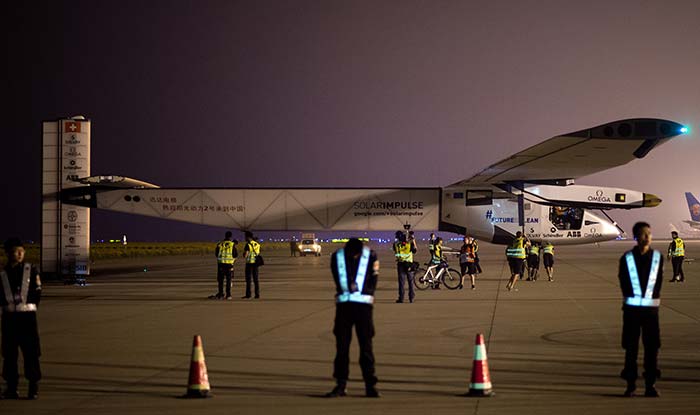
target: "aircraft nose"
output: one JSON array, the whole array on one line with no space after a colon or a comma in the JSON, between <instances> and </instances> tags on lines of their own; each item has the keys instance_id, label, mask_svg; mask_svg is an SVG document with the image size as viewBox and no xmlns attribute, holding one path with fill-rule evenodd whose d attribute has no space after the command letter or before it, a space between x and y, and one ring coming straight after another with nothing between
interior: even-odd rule
<instances>
[{"instance_id":1,"label":"aircraft nose","mask_svg":"<svg viewBox=\"0 0 700 415\"><path fill-rule=\"evenodd\" d=\"M661 204L662 200L657 196L653 194L648 193L644 193L643 206L644 207L655 207Z\"/></svg>"}]
</instances>

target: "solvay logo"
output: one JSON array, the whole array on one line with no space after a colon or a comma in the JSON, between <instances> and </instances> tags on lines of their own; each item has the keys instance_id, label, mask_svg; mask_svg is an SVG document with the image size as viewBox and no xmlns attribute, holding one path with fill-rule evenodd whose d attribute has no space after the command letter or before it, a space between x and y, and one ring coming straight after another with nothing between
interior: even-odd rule
<instances>
[{"instance_id":1,"label":"solvay logo","mask_svg":"<svg viewBox=\"0 0 700 415\"><path fill-rule=\"evenodd\" d=\"M589 201L593 202L610 203L611 201L609 197L605 196L603 196L604 192L600 189L595 192L595 196L589 195L587 199Z\"/></svg>"}]
</instances>

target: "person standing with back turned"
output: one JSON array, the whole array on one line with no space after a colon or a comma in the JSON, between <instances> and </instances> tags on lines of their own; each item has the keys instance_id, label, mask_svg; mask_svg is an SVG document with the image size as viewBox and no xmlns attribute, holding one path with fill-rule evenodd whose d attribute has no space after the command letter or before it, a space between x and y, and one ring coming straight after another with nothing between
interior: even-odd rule
<instances>
[{"instance_id":1,"label":"person standing with back turned","mask_svg":"<svg viewBox=\"0 0 700 415\"><path fill-rule=\"evenodd\" d=\"M257 262L257 258L260 254L260 244L255 239L251 231L246 231L245 233L246 245L244 251L244 256L246 260L245 269L245 274L246 286L245 295L241 298L246 299L251 299L251 279L254 284L255 293L254 298L260 298L259 285L259 266Z\"/></svg>"},{"instance_id":2,"label":"person standing with back turned","mask_svg":"<svg viewBox=\"0 0 700 415\"><path fill-rule=\"evenodd\" d=\"M678 236L678 232L674 231L672 233L672 241L669 245L668 252L668 259L671 259L673 270L673 276L669 282L684 282L685 280L684 273L682 267L685 255L685 245L683 240Z\"/></svg>"},{"instance_id":3,"label":"person standing with back turned","mask_svg":"<svg viewBox=\"0 0 700 415\"><path fill-rule=\"evenodd\" d=\"M374 293L377 283L379 264L376 253L363 245L359 239L352 238L341 248L332 255L331 268L336 287L336 312L333 332L336 339L336 353L333 376L336 380L337 386L324 396L331 398L346 396L346 387L349 374L349 352L353 325L357 335L360 351L359 361L365 386L366 396L375 398L381 396L376 388L377 378L375 374L375 360L372 348L372 339L374 335L373 312Z\"/></svg>"},{"instance_id":4,"label":"person standing with back turned","mask_svg":"<svg viewBox=\"0 0 700 415\"><path fill-rule=\"evenodd\" d=\"M415 251L414 245L408 242L405 234L401 231L396 231L395 235L396 241L393 246L393 251L396 259L398 279L398 298L395 303L403 303L405 295L405 284L408 283L409 298L409 302L413 303L415 295L414 286L414 279L415 273L413 269L413 255Z\"/></svg>"},{"instance_id":5,"label":"person standing with back turned","mask_svg":"<svg viewBox=\"0 0 700 415\"><path fill-rule=\"evenodd\" d=\"M231 294L233 275L233 266L238 254L235 246L237 242L236 240L231 241L232 232L228 231L225 234L225 239L216 244L215 255L217 259L217 276L218 290L216 294L208 297L211 299L224 299L224 279L226 283L226 300L231 300L232 298Z\"/></svg>"},{"instance_id":6,"label":"person standing with back turned","mask_svg":"<svg viewBox=\"0 0 700 415\"><path fill-rule=\"evenodd\" d=\"M660 295L663 278L663 258L660 252L651 249L652 235L650 225L644 222L637 222L633 228L633 234L637 242L636 246L620 258L618 276L623 297L623 313L622 346L625 350L625 361L624 368L620 375L627 383L627 387L624 393L626 397L634 396L638 374L637 365L640 331L644 348L644 359L645 397L659 397L658 393L655 388L655 382L660 373L657 368L658 349L661 345L660 339L659 316Z\"/></svg>"}]
</instances>

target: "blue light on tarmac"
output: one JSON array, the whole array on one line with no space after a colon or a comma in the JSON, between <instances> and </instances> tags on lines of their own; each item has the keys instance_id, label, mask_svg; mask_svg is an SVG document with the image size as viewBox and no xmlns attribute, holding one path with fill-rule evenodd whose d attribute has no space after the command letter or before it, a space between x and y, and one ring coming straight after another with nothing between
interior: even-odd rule
<instances>
[{"instance_id":1,"label":"blue light on tarmac","mask_svg":"<svg viewBox=\"0 0 700 415\"><path fill-rule=\"evenodd\" d=\"M685 134L689 132L689 128L684 126L682 127L681 127L679 131L681 132L679 133Z\"/></svg>"}]
</instances>

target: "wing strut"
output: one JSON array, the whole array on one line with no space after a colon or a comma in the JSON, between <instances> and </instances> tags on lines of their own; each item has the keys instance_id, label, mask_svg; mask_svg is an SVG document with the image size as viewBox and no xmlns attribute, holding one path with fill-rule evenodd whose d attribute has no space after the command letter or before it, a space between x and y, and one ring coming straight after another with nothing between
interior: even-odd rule
<instances>
[{"instance_id":1,"label":"wing strut","mask_svg":"<svg viewBox=\"0 0 700 415\"><path fill-rule=\"evenodd\" d=\"M626 235L626 234L623 228L621 228L618 224L608 213L601 209L600 211L607 219L611 221L614 226L620 231L622 236Z\"/></svg>"}]
</instances>

